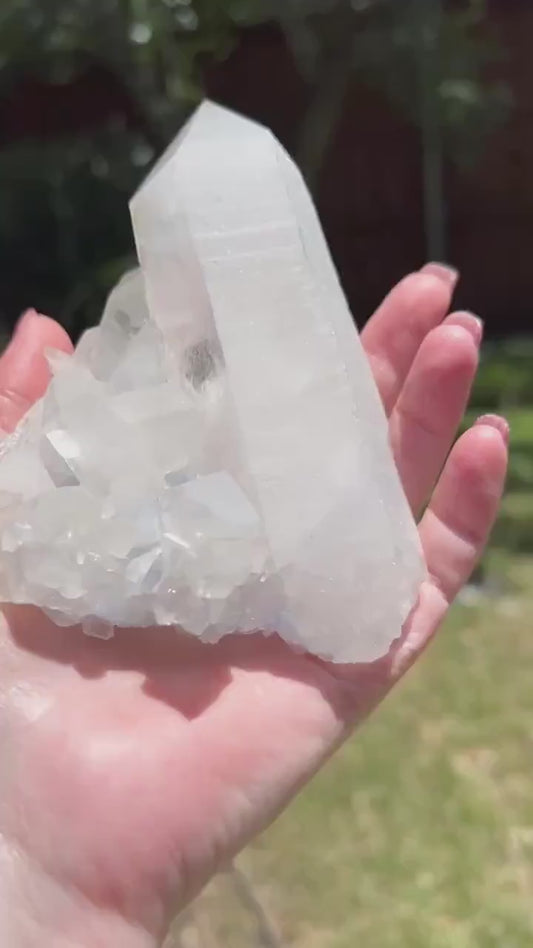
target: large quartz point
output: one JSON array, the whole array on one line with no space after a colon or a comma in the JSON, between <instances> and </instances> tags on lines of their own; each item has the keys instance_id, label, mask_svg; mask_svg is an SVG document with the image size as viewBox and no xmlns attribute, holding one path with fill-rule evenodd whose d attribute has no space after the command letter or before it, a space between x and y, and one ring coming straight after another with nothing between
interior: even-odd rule
<instances>
[{"instance_id":1,"label":"large quartz point","mask_svg":"<svg viewBox=\"0 0 533 948\"><path fill-rule=\"evenodd\" d=\"M388 651L415 601L424 573L417 532L391 456L384 413L308 192L297 169L269 130L207 102L200 107L135 196L131 205L140 269L127 275L111 295L100 326L85 333L72 357L50 354L53 381L15 433L3 441L0 463L0 591L4 601L39 604L61 626L82 623L87 633L107 637L115 626L173 625L212 643L231 631L278 633L293 646L339 662L372 661Z\"/></svg>"}]
</instances>

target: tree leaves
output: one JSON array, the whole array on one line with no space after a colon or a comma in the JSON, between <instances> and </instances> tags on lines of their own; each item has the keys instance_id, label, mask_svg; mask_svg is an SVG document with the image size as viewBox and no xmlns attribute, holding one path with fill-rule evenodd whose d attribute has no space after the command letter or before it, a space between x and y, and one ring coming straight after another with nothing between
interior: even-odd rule
<instances>
[{"instance_id":1,"label":"tree leaves","mask_svg":"<svg viewBox=\"0 0 533 948\"><path fill-rule=\"evenodd\" d=\"M34 115L27 141L3 142L0 163L4 192L0 201L0 256L9 276L3 287L11 320L26 301L28 281L33 302L64 317L74 331L97 316L102 292L95 292L93 304L84 287L101 285L98 275L108 263L131 252L126 210L127 199L157 152L161 150L202 95L202 69L206 58L225 59L234 47L240 30L262 23L277 23L285 35L309 90L309 109L302 117L298 158L311 183L316 181L342 109L344 95L352 78L377 86L416 123L419 119L417 59L429 0L257 0L47 0L46 4L27 0L3 0L0 9L0 91L6 104L22 82L60 91L76 83L94 88L95 75L105 92L95 106L102 112L87 122L82 102L80 114L61 124L66 100L59 96L55 122L64 131L51 141L49 115ZM508 90L500 83L487 83L483 76L498 50L479 28L484 22L484 0L470 0L462 12L445 14L436 42L435 97L448 149L458 160L472 160L491 128L504 117L510 104ZM26 92L19 98L28 109Z\"/></svg>"}]
</instances>

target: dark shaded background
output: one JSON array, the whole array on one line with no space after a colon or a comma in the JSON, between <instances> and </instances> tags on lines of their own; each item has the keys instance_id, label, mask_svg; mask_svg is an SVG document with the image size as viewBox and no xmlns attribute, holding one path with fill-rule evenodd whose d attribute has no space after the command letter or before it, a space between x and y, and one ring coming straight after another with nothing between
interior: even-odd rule
<instances>
[{"instance_id":1,"label":"dark shaded background","mask_svg":"<svg viewBox=\"0 0 533 948\"><path fill-rule=\"evenodd\" d=\"M533 4L527 0L443 2L436 0L140 0L3 0L0 17L0 319L9 327L28 304L58 316L74 334L97 319L104 294L127 263L132 246L127 209L128 197L203 93L268 123L298 159L317 197L320 213L356 317L361 323L394 281L429 257L450 260L463 271L459 303L485 316L490 336L529 331L533 273L530 262L533 221Z\"/></svg>"}]
</instances>

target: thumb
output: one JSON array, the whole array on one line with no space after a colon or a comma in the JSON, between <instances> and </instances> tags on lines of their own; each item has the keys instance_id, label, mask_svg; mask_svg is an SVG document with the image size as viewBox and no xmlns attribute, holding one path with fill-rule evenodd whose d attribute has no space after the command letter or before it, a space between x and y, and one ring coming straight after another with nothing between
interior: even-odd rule
<instances>
[{"instance_id":1,"label":"thumb","mask_svg":"<svg viewBox=\"0 0 533 948\"><path fill-rule=\"evenodd\" d=\"M44 354L46 349L51 348L70 353L73 347L66 331L54 320L39 314L33 309L27 311L19 321L9 344L0 358L0 428L6 431L11 431L34 402L44 394L50 378L50 372Z\"/></svg>"}]
</instances>

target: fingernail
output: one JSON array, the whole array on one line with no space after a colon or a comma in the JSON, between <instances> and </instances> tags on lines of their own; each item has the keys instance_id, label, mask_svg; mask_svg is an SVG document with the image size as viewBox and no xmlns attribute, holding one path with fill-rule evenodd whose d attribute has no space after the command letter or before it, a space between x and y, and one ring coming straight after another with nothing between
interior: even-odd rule
<instances>
[{"instance_id":1,"label":"fingernail","mask_svg":"<svg viewBox=\"0 0 533 948\"><path fill-rule=\"evenodd\" d=\"M14 328L13 335L14 336L18 335L21 331L25 331L27 327L34 317L38 315L35 309L31 308L23 312L23 313L18 320Z\"/></svg>"},{"instance_id":2,"label":"fingernail","mask_svg":"<svg viewBox=\"0 0 533 948\"><path fill-rule=\"evenodd\" d=\"M19 341L19 335L26 332L26 328L34 315L36 315L36 311L31 309L26 311L20 316L13 329L12 335L5 348L3 353L5 356L8 352L10 353L15 348L15 340Z\"/></svg>"},{"instance_id":3,"label":"fingernail","mask_svg":"<svg viewBox=\"0 0 533 948\"><path fill-rule=\"evenodd\" d=\"M459 277L459 271L455 268L448 264L439 262L430 262L421 268L421 273L430 274L435 276L441 280L448 286L453 289L457 284Z\"/></svg>"},{"instance_id":4,"label":"fingernail","mask_svg":"<svg viewBox=\"0 0 533 948\"><path fill-rule=\"evenodd\" d=\"M510 426L507 420L501 416L493 414L485 414L478 418L475 423L476 425L482 425L491 427L497 430L500 434L506 446L509 444L510 436Z\"/></svg>"},{"instance_id":5,"label":"fingernail","mask_svg":"<svg viewBox=\"0 0 533 948\"><path fill-rule=\"evenodd\" d=\"M458 325L465 329L469 332L478 347L482 341L484 330L484 324L482 319L467 311L452 313L445 321L447 325Z\"/></svg>"}]
</instances>

